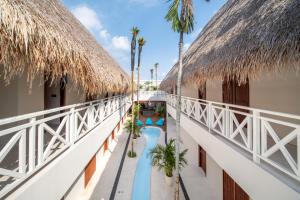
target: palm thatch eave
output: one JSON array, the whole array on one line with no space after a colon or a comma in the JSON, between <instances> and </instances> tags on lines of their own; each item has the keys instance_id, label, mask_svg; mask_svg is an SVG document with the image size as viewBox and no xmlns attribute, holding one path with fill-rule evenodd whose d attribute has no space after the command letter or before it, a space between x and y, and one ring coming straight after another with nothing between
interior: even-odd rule
<instances>
[{"instance_id":1,"label":"palm thatch eave","mask_svg":"<svg viewBox=\"0 0 300 200\"><path fill-rule=\"evenodd\" d=\"M271 71L276 73L280 73L284 71L299 70L300 62L300 1L296 0L267 0L263 1L253 0L229 0L218 12L206 26L193 43L185 54L183 62L184 67L183 72L183 84L191 83L199 85L203 84L207 79L223 79L229 77L233 77L241 83L245 81L247 77L255 79L261 76L263 72ZM161 88L166 89L171 87L175 80L177 64L176 64L162 83Z\"/></svg>"},{"instance_id":2,"label":"palm thatch eave","mask_svg":"<svg viewBox=\"0 0 300 200\"><path fill-rule=\"evenodd\" d=\"M109 91L113 92L125 90L129 86L128 76L100 45L74 16L57 0L48 1L44 0L29 0L25 1L19 0L0 0L0 64L3 68L2 77L8 84L14 76L23 73L26 66L28 73L27 75L29 84L39 74L45 73L47 79L59 79L65 75L68 74L76 84L81 85L86 92L90 94L95 94Z\"/></svg>"}]
</instances>

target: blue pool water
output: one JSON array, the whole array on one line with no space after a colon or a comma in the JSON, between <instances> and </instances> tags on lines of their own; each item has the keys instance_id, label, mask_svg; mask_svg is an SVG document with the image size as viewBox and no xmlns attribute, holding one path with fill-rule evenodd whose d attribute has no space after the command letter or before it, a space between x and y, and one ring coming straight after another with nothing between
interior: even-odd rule
<instances>
[{"instance_id":1,"label":"blue pool water","mask_svg":"<svg viewBox=\"0 0 300 200\"><path fill-rule=\"evenodd\" d=\"M151 159L148 156L149 151L156 146L158 138L160 134L160 130L157 128L148 127L142 129L142 134L146 139L146 144L143 153L139 159L137 165L134 180L132 194L132 200L149 200L150 198L150 194L151 172L152 167L151 163Z\"/></svg>"}]
</instances>

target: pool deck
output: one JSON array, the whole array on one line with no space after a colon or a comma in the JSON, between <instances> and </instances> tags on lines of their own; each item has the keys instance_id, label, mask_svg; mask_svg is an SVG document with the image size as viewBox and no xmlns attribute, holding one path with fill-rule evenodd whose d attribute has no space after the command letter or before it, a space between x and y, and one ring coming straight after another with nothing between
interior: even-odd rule
<instances>
[{"instance_id":1,"label":"pool deck","mask_svg":"<svg viewBox=\"0 0 300 200\"><path fill-rule=\"evenodd\" d=\"M165 117L156 116L158 115L154 115L150 117L153 123L153 126L162 128L165 132L166 128L165 122L163 126L158 126L155 124L160 118L164 118ZM145 125L146 119L150 116L146 116L140 115L140 118L139 118Z\"/></svg>"},{"instance_id":2,"label":"pool deck","mask_svg":"<svg viewBox=\"0 0 300 200\"><path fill-rule=\"evenodd\" d=\"M182 129L181 134L183 143L181 148L190 148L186 156L189 164L185 167L181 173L181 176L190 199L214 200L216 197L209 186L202 170L202 169L197 166L198 158L197 145L187 133ZM124 132L118 138L118 143L111 156L101 176L98 180L89 199L94 200L108 200L113 187L122 156L126 143L129 134ZM145 144L145 139L141 136L134 147L138 155L136 158L129 158L126 156L116 192L115 199L118 200L131 200L131 193L136 165L140 155L143 151ZM173 200L174 188L166 186L163 173L154 167L152 170L151 185L151 200ZM175 122L172 118L168 118L168 139L174 137L175 137ZM158 143L164 144L165 140L165 135L163 132L158 139ZM185 199L181 190L180 192L181 199Z\"/></svg>"}]
</instances>

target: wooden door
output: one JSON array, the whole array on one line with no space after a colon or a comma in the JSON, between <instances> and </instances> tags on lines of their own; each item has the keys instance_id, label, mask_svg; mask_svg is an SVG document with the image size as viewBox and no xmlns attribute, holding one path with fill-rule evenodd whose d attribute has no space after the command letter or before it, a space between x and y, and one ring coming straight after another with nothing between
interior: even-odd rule
<instances>
[{"instance_id":1,"label":"wooden door","mask_svg":"<svg viewBox=\"0 0 300 200\"><path fill-rule=\"evenodd\" d=\"M199 144L198 146L198 163L199 167L201 167L206 175L206 152Z\"/></svg>"},{"instance_id":2,"label":"wooden door","mask_svg":"<svg viewBox=\"0 0 300 200\"><path fill-rule=\"evenodd\" d=\"M198 98L201 99L206 100L206 83L198 89Z\"/></svg>"},{"instance_id":3,"label":"wooden door","mask_svg":"<svg viewBox=\"0 0 300 200\"><path fill-rule=\"evenodd\" d=\"M227 80L224 80L222 85L223 95L223 102L226 103L244 106L249 106L249 81L247 78L247 82L243 84L238 84L238 82L234 79L232 80L231 78L230 80L226 79Z\"/></svg>"},{"instance_id":4,"label":"wooden door","mask_svg":"<svg viewBox=\"0 0 300 200\"><path fill-rule=\"evenodd\" d=\"M223 170L223 200L233 200L235 199L234 190L234 186L235 184L233 179Z\"/></svg>"},{"instance_id":5,"label":"wooden door","mask_svg":"<svg viewBox=\"0 0 300 200\"><path fill-rule=\"evenodd\" d=\"M233 80L231 79L229 80L227 79L223 81L222 87L223 93L222 91L223 101L225 103L238 105L245 106L249 107L249 81L247 78L247 82L244 84L238 84L238 83L234 78ZM245 117L244 115L239 114L235 114L236 117L239 122L241 123ZM235 110L246 113L249 112L248 110L240 109L235 108Z\"/></svg>"},{"instance_id":6,"label":"wooden door","mask_svg":"<svg viewBox=\"0 0 300 200\"><path fill-rule=\"evenodd\" d=\"M235 185L235 200L249 200L249 196L236 182Z\"/></svg>"},{"instance_id":7,"label":"wooden door","mask_svg":"<svg viewBox=\"0 0 300 200\"><path fill-rule=\"evenodd\" d=\"M93 157L88 164L85 169L85 188L92 177L96 169L96 156L93 156Z\"/></svg>"},{"instance_id":8,"label":"wooden door","mask_svg":"<svg viewBox=\"0 0 300 200\"><path fill-rule=\"evenodd\" d=\"M227 80L227 79L223 81L222 87L223 93L222 91L223 102L225 103L234 104L234 100L233 95L234 97L233 81L231 80Z\"/></svg>"},{"instance_id":9,"label":"wooden door","mask_svg":"<svg viewBox=\"0 0 300 200\"><path fill-rule=\"evenodd\" d=\"M233 180L223 169L223 200L249 200L249 195Z\"/></svg>"}]
</instances>

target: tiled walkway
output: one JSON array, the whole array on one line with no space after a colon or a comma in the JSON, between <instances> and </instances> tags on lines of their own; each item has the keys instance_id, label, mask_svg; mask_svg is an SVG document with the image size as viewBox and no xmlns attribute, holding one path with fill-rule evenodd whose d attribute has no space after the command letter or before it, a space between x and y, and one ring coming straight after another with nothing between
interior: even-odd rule
<instances>
[{"instance_id":1,"label":"tiled walkway","mask_svg":"<svg viewBox=\"0 0 300 200\"><path fill-rule=\"evenodd\" d=\"M210 200L214 200L215 198L205 179L203 171L197 166L198 159L197 154L197 145L187 133L182 130L181 134L182 134L183 147L190 149L187 154L188 166L183 169L181 175L189 196L191 200L195 199ZM104 170L96 186L90 199L93 200L108 200L112 189L117 172L125 146L128 133L124 133L120 136L118 144ZM123 168L118 185L115 197L116 200L131 200L131 192L133 183L135 168L139 157L133 159L126 156ZM173 200L174 189L166 186L163 172L159 171L153 167L151 181L151 200ZM141 136L135 145L135 149L138 155L141 155L145 144L145 139ZM169 117L168 122L168 138L175 136L175 121ZM161 133L158 143L164 144L165 137L165 133ZM185 199L181 190L180 195L181 199Z\"/></svg>"},{"instance_id":2,"label":"tiled walkway","mask_svg":"<svg viewBox=\"0 0 300 200\"><path fill-rule=\"evenodd\" d=\"M217 198L211 188L210 188L206 178L205 177L204 173L200 167L198 167L198 145L185 130L181 129L181 137L182 143L180 149L188 149L186 156L187 162L188 160L188 165L184 168L180 174L182 178L186 189L189 196L191 200L195 200L199 199L204 200L213 200L217 199ZM169 117L168 120L168 138L175 137L175 120Z\"/></svg>"}]
</instances>

